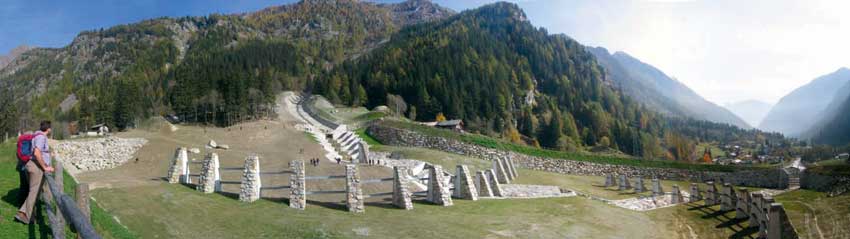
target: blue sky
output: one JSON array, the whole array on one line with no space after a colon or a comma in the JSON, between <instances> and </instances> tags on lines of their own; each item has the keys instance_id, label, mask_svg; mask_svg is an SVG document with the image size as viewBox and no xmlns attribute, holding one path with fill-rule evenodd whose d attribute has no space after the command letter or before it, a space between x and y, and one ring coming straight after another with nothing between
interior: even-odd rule
<instances>
[{"instance_id":1,"label":"blue sky","mask_svg":"<svg viewBox=\"0 0 850 239\"><path fill-rule=\"evenodd\" d=\"M510 0L523 8L534 25L547 28L550 33L564 33L586 45L607 47L610 51L623 51L658 68L687 85L704 97L718 104L753 99L776 103L781 96L821 75L830 73L843 66L850 68L850 14L846 14L850 1L838 0L609 0ZM67 45L80 31L102 28L164 16L197 16L215 13L235 13L253 11L270 6L292 3L296 0L99 0L3 0L0 4L0 55L21 44L43 47L61 47ZM459 11L492 2L492 0L432 0L436 3ZM377 0L377 2L397 2L393 0Z\"/></svg>"}]
</instances>

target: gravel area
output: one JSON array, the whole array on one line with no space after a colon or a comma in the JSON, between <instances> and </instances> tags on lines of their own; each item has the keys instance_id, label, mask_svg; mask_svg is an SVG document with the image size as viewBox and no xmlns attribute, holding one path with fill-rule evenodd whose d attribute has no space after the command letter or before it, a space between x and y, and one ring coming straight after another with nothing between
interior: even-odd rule
<instances>
[{"instance_id":1,"label":"gravel area","mask_svg":"<svg viewBox=\"0 0 850 239\"><path fill-rule=\"evenodd\" d=\"M61 142L55 146L53 150L55 154L59 155L67 167L73 166L76 171L84 172L114 168L132 159L137 150L138 150L147 143L147 139L137 138L127 138L107 137L91 140L67 141Z\"/></svg>"}]
</instances>

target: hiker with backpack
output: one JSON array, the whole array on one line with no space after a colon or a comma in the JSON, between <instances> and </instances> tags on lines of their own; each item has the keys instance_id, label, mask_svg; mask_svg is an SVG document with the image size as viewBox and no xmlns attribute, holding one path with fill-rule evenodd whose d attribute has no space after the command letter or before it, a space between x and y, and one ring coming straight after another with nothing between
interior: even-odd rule
<instances>
[{"instance_id":1,"label":"hiker with backpack","mask_svg":"<svg viewBox=\"0 0 850 239\"><path fill-rule=\"evenodd\" d=\"M50 121L41 121L39 131L32 134L26 134L19 137L18 144L17 154L19 161L23 166L22 170L26 171L26 176L28 183L28 192L25 200L14 219L25 224L29 224L39 191L39 189L43 187L45 191L48 191L47 186L43 184L42 180L45 173L53 173L55 169L51 166L51 159L50 148L48 144L48 136L52 130ZM48 192L44 197L50 200L51 196Z\"/></svg>"}]
</instances>

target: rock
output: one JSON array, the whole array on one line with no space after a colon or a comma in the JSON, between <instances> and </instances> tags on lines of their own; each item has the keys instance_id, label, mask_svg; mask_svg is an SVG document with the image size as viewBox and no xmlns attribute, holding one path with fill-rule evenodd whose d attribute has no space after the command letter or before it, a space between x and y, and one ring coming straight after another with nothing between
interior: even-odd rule
<instances>
[{"instance_id":1,"label":"rock","mask_svg":"<svg viewBox=\"0 0 850 239\"><path fill-rule=\"evenodd\" d=\"M189 151L192 153L196 154L200 154L201 153L200 149L196 148L191 148Z\"/></svg>"},{"instance_id":2,"label":"rock","mask_svg":"<svg viewBox=\"0 0 850 239\"><path fill-rule=\"evenodd\" d=\"M381 105L372 109L373 112L379 112L388 113L390 110L387 106L383 105Z\"/></svg>"},{"instance_id":3,"label":"rock","mask_svg":"<svg viewBox=\"0 0 850 239\"><path fill-rule=\"evenodd\" d=\"M221 144L223 145L220 145L216 148L221 149L222 149L226 150L230 148L229 145Z\"/></svg>"},{"instance_id":4,"label":"rock","mask_svg":"<svg viewBox=\"0 0 850 239\"><path fill-rule=\"evenodd\" d=\"M67 166L72 166L83 172L114 168L134 158L134 154L147 143L147 139L135 138L127 138L129 139L110 137L90 140L81 140L63 141L55 146L54 150L58 158Z\"/></svg>"},{"instance_id":5,"label":"rock","mask_svg":"<svg viewBox=\"0 0 850 239\"><path fill-rule=\"evenodd\" d=\"M212 148L216 148L218 147L217 143L213 140L210 140L208 144L208 146Z\"/></svg>"}]
</instances>

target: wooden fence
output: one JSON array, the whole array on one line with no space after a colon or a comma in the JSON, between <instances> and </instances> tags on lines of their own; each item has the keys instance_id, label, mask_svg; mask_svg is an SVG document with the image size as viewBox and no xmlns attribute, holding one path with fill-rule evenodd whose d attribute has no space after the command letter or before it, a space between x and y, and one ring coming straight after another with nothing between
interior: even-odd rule
<instances>
[{"instance_id":1,"label":"wooden fence","mask_svg":"<svg viewBox=\"0 0 850 239\"><path fill-rule=\"evenodd\" d=\"M77 232L78 238L89 239L97 239L101 238L94 229L91 223L91 217L89 201L89 185L85 183L78 184L75 189L76 201L64 193L63 168L61 161L57 159L54 162L56 173L45 174L43 180L47 183L49 191L42 191L41 194L46 208L46 212L51 229L53 238L57 238L61 239L65 238L65 225L66 221L70 223L71 228Z\"/></svg>"}]
</instances>

